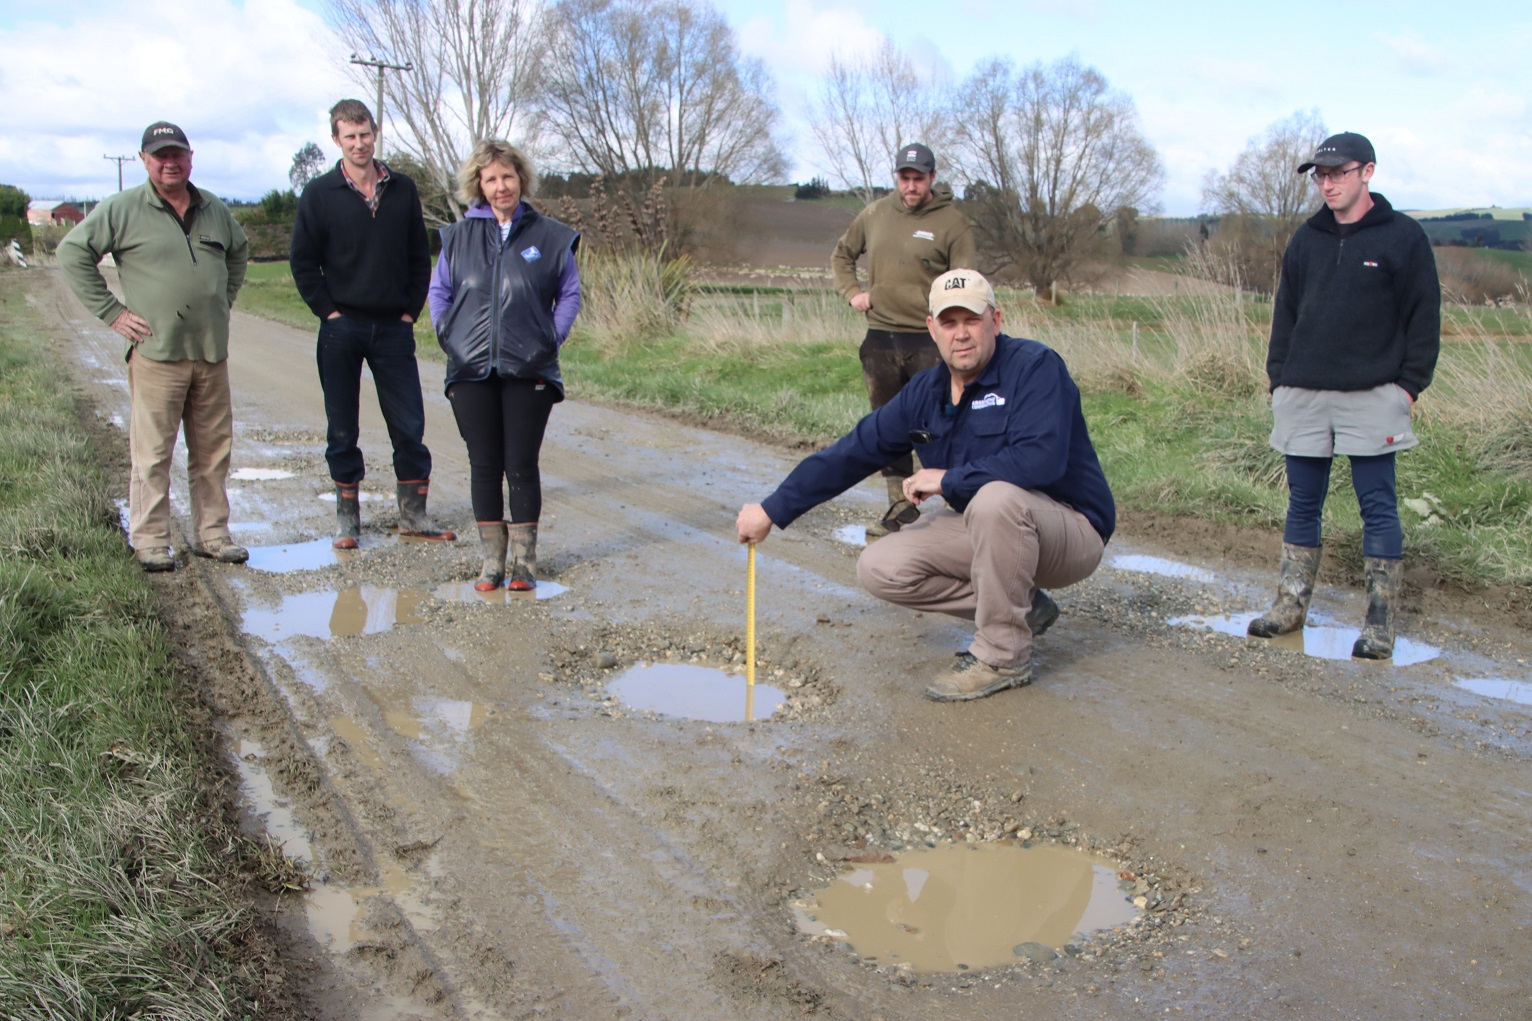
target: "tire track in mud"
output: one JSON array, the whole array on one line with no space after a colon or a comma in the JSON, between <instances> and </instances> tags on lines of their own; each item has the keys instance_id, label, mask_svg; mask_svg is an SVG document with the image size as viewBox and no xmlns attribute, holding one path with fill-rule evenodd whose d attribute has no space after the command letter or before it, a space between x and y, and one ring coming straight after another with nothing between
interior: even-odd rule
<instances>
[{"instance_id":1,"label":"tire track in mud","mask_svg":"<svg viewBox=\"0 0 1532 1021\"><path fill-rule=\"evenodd\" d=\"M238 637L242 615L302 592L422 591L475 573L474 550L376 542L360 559L278 575L193 564L165 584L204 578L206 593L168 589L202 610L198 630L225 621L246 671L227 670L228 733L262 743L266 765L339 886L366 889L356 945L338 955L308 943L302 917L286 916L302 980L323 1016L893 1018L1204 1016L1342 1016L1525 1017L1532 922L1524 740L1480 750L1481 717L1514 735L1528 715L1513 708L1427 714L1416 703L1453 704L1445 667L1367 669L1170 629L1164 621L1198 601L1233 610L1266 593L1225 581L1203 588L1108 571L1059 597L1067 616L1040 646L1038 683L967 707L932 707L918 690L967 632L960 624L878 605L856 587L853 551L826 536L878 505L871 489L816 512L760 549L761 654L777 663L800 660L822 674L833 705L775 723L718 726L613 714L581 686L601 681L588 659L618 621L680 648L694 632L716 641L742 629L744 559L730 528L739 503L762 496L797 457L731 437L572 401L555 410L545 449L545 566L567 594L503 607L425 599L418 622L345 637ZM785 899L828 875L836 857L915 821L981 834L1023 821L1107 851L1186 896L1194 909L1091 960L906 984L795 934ZM327 536L321 406L308 334L236 317L236 462L293 468L295 478L241 487L235 525L253 521L251 545ZM117 338L87 319L57 283L43 290L82 366L81 382L107 414L125 403ZM469 521L466 462L433 365L423 364L434 471L433 511L452 524ZM364 402L364 429L376 491L392 487L381 423ZM1496 662L1529 657L1525 635L1493 632ZM392 519L386 502L363 505L371 537Z\"/></svg>"}]
</instances>

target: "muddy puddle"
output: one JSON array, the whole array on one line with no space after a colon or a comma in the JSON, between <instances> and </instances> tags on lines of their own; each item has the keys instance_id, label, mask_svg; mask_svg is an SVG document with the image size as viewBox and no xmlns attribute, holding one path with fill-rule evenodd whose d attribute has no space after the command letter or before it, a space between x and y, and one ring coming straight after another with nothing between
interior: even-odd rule
<instances>
[{"instance_id":1,"label":"muddy puddle","mask_svg":"<svg viewBox=\"0 0 1532 1021\"><path fill-rule=\"evenodd\" d=\"M1465 690L1484 697L1513 702L1524 705L1532 705L1532 681L1511 679L1500 677L1488 678L1460 678L1454 681L1454 687Z\"/></svg>"},{"instance_id":2,"label":"muddy puddle","mask_svg":"<svg viewBox=\"0 0 1532 1021\"><path fill-rule=\"evenodd\" d=\"M516 601L548 599L568 592L568 587L540 578L532 591L515 591L504 588L483 592L476 590L472 581L452 582L437 586L433 591L434 597L445 601L468 602L480 602L496 605L510 604Z\"/></svg>"},{"instance_id":3,"label":"muddy puddle","mask_svg":"<svg viewBox=\"0 0 1532 1021\"><path fill-rule=\"evenodd\" d=\"M1252 639L1317 658L1333 660L1350 660L1352 647L1360 634L1360 628L1343 626L1311 612L1308 625L1299 631L1267 639ZM1261 614L1259 610L1237 614L1217 616L1190 615L1173 618L1168 621L1171 626L1203 629L1247 639L1248 624ZM1398 666L1408 666L1430 661L1441 656L1441 649L1397 635L1392 662Z\"/></svg>"},{"instance_id":4,"label":"muddy puddle","mask_svg":"<svg viewBox=\"0 0 1532 1021\"><path fill-rule=\"evenodd\" d=\"M866 526L849 524L837 528L831 533L833 540L854 546L865 547L867 543Z\"/></svg>"},{"instance_id":5,"label":"muddy puddle","mask_svg":"<svg viewBox=\"0 0 1532 1021\"><path fill-rule=\"evenodd\" d=\"M606 685L607 693L629 709L685 719L712 722L751 722L769 719L781 706L786 694L774 686L758 682L752 687L745 676L710 667L686 664L656 663L636 665Z\"/></svg>"},{"instance_id":6,"label":"muddy puddle","mask_svg":"<svg viewBox=\"0 0 1532 1021\"><path fill-rule=\"evenodd\" d=\"M363 585L339 591L320 591L284 596L277 606L247 606L242 618L245 632L277 644L298 635L323 639L383 633L398 625L423 623L422 606L431 600L429 593L407 589L399 590Z\"/></svg>"},{"instance_id":7,"label":"muddy puddle","mask_svg":"<svg viewBox=\"0 0 1532 1021\"><path fill-rule=\"evenodd\" d=\"M1050 845L1026 847L1000 843L954 844L881 856L882 860L848 865L828 887L791 905L800 931L814 937L845 943L862 959L924 973L991 969L1015 963L1020 958L1048 960L1077 938L1130 923L1139 913L1114 864L1071 849Z\"/></svg>"},{"instance_id":8,"label":"muddy puddle","mask_svg":"<svg viewBox=\"0 0 1532 1021\"><path fill-rule=\"evenodd\" d=\"M293 472L281 469L243 467L230 472L229 479L233 481L271 481L289 479L296 477Z\"/></svg>"},{"instance_id":9,"label":"muddy puddle","mask_svg":"<svg viewBox=\"0 0 1532 1021\"><path fill-rule=\"evenodd\" d=\"M343 954L358 945L378 940L364 922L370 900L385 892L416 925L433 929L439 922L434 912L422 901L414 881L396 864L384 860L378 886L353 886L333 881L311 880L310 887L297 895L302 898L308 930L316 941L332 953ZM235 740L232 757L240 782L240 794L251 814L283 855L312 872L318 867L309 832L298 824L286 802L277 795L264 763L266 752L256 741ZM437 868L434 855L426 863L427 871Z\"/></svg>"},{"instance_id":10,"label":"muddy puddle","mask_svg":"<svg viewBox=\"0 0 1532 1021\"><path fill-rule=\"evenodd\" d=\"M470 701L425 697L418 697L384 711L385 724L396 734L406 740L412 754L435 772L445 776L461 768L473 734L492 714L488 707Z\"/></svg>"},{"instance_id":11,"label":"muddy puddle","mask_svg":"<svg viewBox=\"0 0 1532 1021\"><path fill-rule=\"evenodd\" d=\"M1205 583L1211 583L1217 580L1217 576L1212 572L1173 560L1152 556L1136 554L1124 554L1111 557L1106 565L1119 571L1154 574L1161 576Z\"/></svg>"}]
</instances>

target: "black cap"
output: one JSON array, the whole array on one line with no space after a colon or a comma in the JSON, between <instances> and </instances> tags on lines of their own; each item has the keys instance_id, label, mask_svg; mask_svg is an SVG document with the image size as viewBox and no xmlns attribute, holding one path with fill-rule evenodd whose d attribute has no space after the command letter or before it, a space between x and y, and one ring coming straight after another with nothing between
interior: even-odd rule
<instances>
[{"instance_id":1,"label":"black cap","mask_svg":"<svg viewBox=\"0 0 1532 1021\"><path fill-rule=\"evenodd\" d=\"M923 144L915 142L903 145L896 155L895 173L906 168L914 169L926 174L934 174L936 167L936 162L932 151Z\"/></svg>"},{"instance_id":2,"label":"black cap","mask_svg":"<svg viewBox=\"0 0 1532 1021\"><path fill-rule=\"evenodd\" d=\"M176 125L163 121L158 121L146 128L143 135L140 152L152 153L164 148L174 146L190 150L190 144L184 132Z\"/></svg>"},{"instance_id":3,"label":"black cap","mask_svg":"<svg viewBox=\"0 0 1532 1021\"><path fill-rule=\"evenodd\" d=\"M1330 167L1338 167L1355 160L1363 165L1376 162L1374 149L1370 141L1363 135L1351 132L1344 132L1325 139L1316 150L1312 158L1297 168L1298 173L1306 173L1315 166Z\"/></svg>"}]
</instances>

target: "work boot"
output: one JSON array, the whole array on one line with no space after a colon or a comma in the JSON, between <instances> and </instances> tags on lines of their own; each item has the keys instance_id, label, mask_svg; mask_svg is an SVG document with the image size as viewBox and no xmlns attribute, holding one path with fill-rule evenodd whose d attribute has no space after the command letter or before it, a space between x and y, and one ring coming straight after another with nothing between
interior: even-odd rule
<instances>
[{"instance_id":1,"label":"work boot","mask_svg":"<svg viewBox=\"0 0 1532 1021\"><path fill-rule=\"evenodd\" d=\"M514 591L532 591L536 584L536 551L538 522L514 523L507 524L510 562L507 588Z\"/></svg>"},{"instance_id":2,"label":"work boot","mask_svg":"<svg viewBox=\"0 0 1532 1021\"><path fill-rule=\"evenodd\" d=\"M449 530L437 528L427 515L426 507L429 481L422 479L399 481L396 488L400 515L399 520L399 533L403 536L441 541L452 541L456 539L455 533Z\"/></svg>"},{"instance_id":3,"label":"work boot","mask_svg":"<svg viewBox=\"0 0 1532 1021\"><path fill-rule=\"evenodd\" d=\"M503 521L477 523L483 559L481 574L474 584L475 591L487 592L499 589L504 582L507 553L507 524Z\"/></svg>"},{"instance_id":4,"label":"work boot","mask_svg":"<svg viewBox=\"0 0 1532 1021\"><path fill-rule=\"evenodd\" d=\"M899 530L902 526L913 523L920 515L920 508L904 497L903 486L904 478L897 476L885 476L890 506L878 522L867 527L866 532L868 538L877 538Z\"/></svg>"},{"instance_id":5,"label":"work boot","mask_svg":"<svg viewBox=\"0 0 1532 1021\"><path fill-rule=\"evenodd\" d=\"M1376 660L1391 659L1394 645L1396 609L1402 582L1402 560L1371 557L1364 557L1368 603L1364 627L1352 650L1352 657Z\"/></svg>"},{"instance_id":6,"label":"work boot","mask_svg":"<svg viewBox=\"0 0 1532 1021\"><path fill-rule=\"evenodd\" d=\"M227 536L221 536L193 546L192 551L196 556L227 564L241 564L248 561L249 553L246 548L235 543Z\"/></svg>"},{"instance_id":7,"label":"work boot","mask_svg":"<svg viewBox=\"0 0 1532 1021\"><path fill-rule=\"evenodd\" d=\"M176 565L169 546L158 546L140 549L135 551L136 558L143 571L150 573L155 573L173 571Z\"/></svg>"},{"instance_id":8,"label":"work boot","mask_svg":"<svg viewBox=\"0 0 1532 1021\"><path fill-rule=\"evenodd\" d=\"M335 537L332 543L334 549L358 549L360 534L360 516L359 483L347 483L335 482L335 488L337 515L337 524Z\"/></svg>"},{"instance_id":9,"label":"work boot","mask_svg":"<svg viewBox=\"0 0 1532 1021\"><path fill-rule=\"evenodd\" d=\"M1024 616L1034 638L1039 637L1047 631L1060 616L1060 610L1058 606L1044 590L1037 589L1033 592L1031 609Z\"/></svg>"},{"instance_id":10,"label":"work boot","mask_svg":"<svg viewBox=\"0 0 1532 1021\"><path fill-rule=\"evenodd\" d=\"M926 698L936 701L959 701L979 699L1009 688L1025 686L1031 682L1031 665L1027 663L1015 667L995 668L978 660L969 652L958 653L956 664L939 674L925 690Z\"/></svg>"},{"instance_id":11,"label":"work boot","mask_svg":"<svg viewBox=\"0 0 1532 1021\"><path fill-rule=\"evenodd\" d=\"M1321 556L1321 547L1307 547L1284 543L1282 548L1281 569L1277 598L1269 610L1249 624L1247 632L1250 636L1267 638L1300 630L1304 625Z\"/></svg>"}]
</instances>

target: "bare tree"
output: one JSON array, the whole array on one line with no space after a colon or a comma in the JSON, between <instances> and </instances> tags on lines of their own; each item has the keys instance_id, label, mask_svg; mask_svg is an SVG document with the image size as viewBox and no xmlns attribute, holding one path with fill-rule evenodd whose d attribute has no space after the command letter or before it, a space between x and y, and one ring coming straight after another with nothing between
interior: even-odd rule
<instances>
[{"instance_id":1,"label":"bare tree","mask_svg":"<svg viewBox=\"0 0 1532 1021\"><path fill-rule=\"evenodd\" d=\"M328 161L326 154L314 142L307 142L295 153L289 175L290 184L294 193L301 193L307 183L325 172Z\"/></svg>"},{"instance_id":2,"label":"bare tree","mask_svg":"<svg viewBox=\"0 0 1532 1021\"><path fill-rule=\"evenodd\" d=\"M966 198L984 259L1032 284L1041 295L1057 281L1069 282L1077 278L1101 248L1117 210L1125 206L1148 212L1165 174L1155 150L1141 133L1134 103L1123 93L1112 91L1100 73L1070 57L1050 65L1036 64L1019 72L1009 61L996 59L979 67L959 90L952 114L962 175L969 183Z\"/></svg>"},{"instance_id":3,"label":"bare tree","mask_svg":"<svg viewBox=\"0 0 1532 1021\"><path fill-rule=\"evenodd\" d=\"M717 10L700 0L561 0L553 9L550 55L545 76L548 132L571 167L620 181L633 176L641 193L657 174L668 174L674 185L686 188L705 187L716 173L739 183L758 183L779 177L784 169L779 142L774 136L781 115L769 98L773 84L762 62L741 56L732 31Z\"/></svg>"},{"instance_id":4,"label":"bare tree","mask_svg":"<svg viewBox=\"0 0 1532 1021\"><path fill-rule=\"evenodd\" d=\"M875 199L874 187L887 186L891 180L893 157L901 145L919 140L931 146L941 160L945 139L941 132L944 86L931 75L920 75L911 59L886 38L877 54L861 59L833 55L817 94L809 99L809 119L825 172L843 188L856 192L866 204Z\"/></svg>"},{"instance_id":5,"label":"bare tree","mask_svg":"<svg viewBox=\"0 0 1532 1021\"><path fill-rule=\"evenodd\" d=\"M1213 264L1233 267L1245 285L1273 294L1278 281L1282 255L1294 231L1317 206L1316 193L1307 177L1296 173L1297 166L1310 156L1327 132L1317 109L1297 112L1268 126L1263 137L1252 138L1225 173L1210 172L1204 180L1203 199L1208 211L1220 215L1219 229L1211 244L1218 252Z\"/></svg>"},{"instance_id":6,"label":"bare tree","mask_svg":"<svg viewBox=\"0 0 1532 1021\"><path fill-rule=\"evenodd\" d=\"M328 18L350 47L412 64L413 71L385 75L384 84L390 119L404 129L389 141L414 156L428 173L448 205L449 220L462 212L455 196L454 174L475 142L526 134L535 126L535 90L544 49L539 0L328 0ZM349 65L347 70L370 89L376 82L368 70Z\"/></svg>"}]
</instances>

